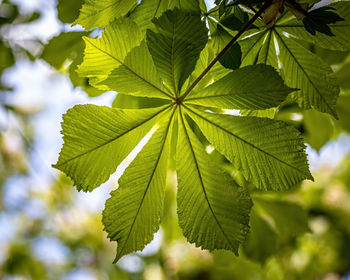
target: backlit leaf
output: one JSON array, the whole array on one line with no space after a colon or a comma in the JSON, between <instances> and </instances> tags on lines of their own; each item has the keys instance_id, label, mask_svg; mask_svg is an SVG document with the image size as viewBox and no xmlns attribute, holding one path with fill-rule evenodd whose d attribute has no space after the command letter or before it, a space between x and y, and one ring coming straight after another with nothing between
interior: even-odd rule
<instances>
[{"instance_id":1,"label":"backlit leaf","mask_svg":"<svg viewBox=\"0 0 350 280\"><path fill-rule=\"evenodd\" d=\"M265 118L245 117L207 113L188 108L186 111L190 116L198 125L203 133L213 146L229 160L243 173L247 180L250 180L259 188L267 190L285 190L289 189L297 183L305 179L313 179L309 171L306 156L304 151L305 147L299 132L295 128L280 121L276 121Z\"/></svg>"},{"instance_id":2,"label":"backlit leaf","mask_svg":"<svg viewBox=\"0 0 350 280\"><path fill-rule=\"evenodd\" d=\"M115 262L122 256L131 252L144 249L142 248L153 239L153 234L158 230L162 212L166 183L168 157L170 146L170 127L172 123L172 118L173 113L167 113L168 121L163 120L160 126L127 169L119 181L119 188L111 193L112 197L107 200L105 208L103 212L103 223L110 239L118 242L117 254Z\"/></svg>"},{"instance_id":3,"label":"backlit leaf","mask_svg":"<svg viewBox=\"0 0 350 280\"><path fill-rule=\"evenodd\" d=\"M250 66L235 70L228 74L224 77L202 90L193 92L186 100L189 103L213 107L229 109L264 109L278 106L287 96L287 95L294 90L284 85L283 81L277 73L272 67L263 65L257 65L255 66ZM254 83L250 82L254 79Z\"/></svg>"},{"instance_id":4,"label":"backlit leaf","mask_svg":"<svg viewBox=\"0 0 350 280\"><path fill-rule=\"evenodd\" d=\"M226 173L215 166L209 156L205 151L203 146L194 134L182 115L180 115L179 135L177 153L178 191L177 197L179 224L188 240L205 249L213 250L216 249L226 249L238 254L238 247L243 241L248 230L249 212L252 205L247 191L235 183L233 179Z\"/></svg>"},{"instance_id":5,"label":"backlit leaf","mask_svg":"<svg viewBox=\"0 0 350 280\"><path fill-rule=\"evenodd\" d=\"M154 28L147 30L147 36L148 46L156 67L160 75L164 81L174 92L176 96L180 93L182 86L195 67L196 62L198 59L201 51L205 46L207 42L207 30L204 23L201 21L200 16L195 16L176 10L166 12L158 19L153 20L154 24Z\"/></svg>"},{"instance_id":6,"label":"backlit leaf","mask_svg":"<svg viewBox=\"0 0 350 280\"><path fill-rule=\"evenodd\" d=\"M73 23L82 25L86 29L99 28L103 28L116 18L123 16L129 11L137 4L137 0L86 0L80 11L78 19Z\"/></svg>"},{"instance_id":7,"label":"backlit leaf","mask_svg":"<svg viewBox=\"0 0 350 280\"><path fill-rule=\"evenodd\" d=\"M58 161L54 167L66 173L73 181L78 190L91 191L98 186L106 181L125 157L126 157L151 128L154 124L157 116L168 107L152 109L136 110L130 110L114 109L102 106L88 105L77 105L71 109L63 116L62 131L64 143Z\"/></svg>"}]
</instances>

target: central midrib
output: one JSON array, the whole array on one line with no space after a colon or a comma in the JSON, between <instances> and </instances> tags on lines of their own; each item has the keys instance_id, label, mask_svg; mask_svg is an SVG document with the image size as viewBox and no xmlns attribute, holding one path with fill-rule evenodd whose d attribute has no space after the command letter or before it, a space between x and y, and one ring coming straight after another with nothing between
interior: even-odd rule
<instances>
[{"instance_id":1,"label":"central midrib","mask_svg":"<svg viewBox=\"0 0 350 280\"><path fill-rule=\"evenodd\" d=\"M206 191L202 177L201 172L199 168L195 153L192 145L186 128L181 110L180 109L180 113L182 124L183 125L187 140L189 144L193 157L196 167L199 177L202 189L209 208L213 216L215 221L223 234L225 238L233 250L235 247L231 242L227 235L226 234L214 211L212 208L211 204L207 195Z\"/></svg>"},{"instance_id":2,"label":"central midrib","mask_svg":"<svg viewBox=\"0 0 350 280\"><path fill-rule=\"evenodd\" d=\"M140 210L142 206L147 193L151 183L153 179L153 177L157 168L162 155L168 134L172 119L176 110L176 106L170 118L166 129L164 138L162 142L160 151L157 158L155 165L152 171L152 173L142 197L141 201L136 213L125 241L124 245L117 254L117 258L121 255L126 245L137 218Z\"/></svg>"}]
</instances>

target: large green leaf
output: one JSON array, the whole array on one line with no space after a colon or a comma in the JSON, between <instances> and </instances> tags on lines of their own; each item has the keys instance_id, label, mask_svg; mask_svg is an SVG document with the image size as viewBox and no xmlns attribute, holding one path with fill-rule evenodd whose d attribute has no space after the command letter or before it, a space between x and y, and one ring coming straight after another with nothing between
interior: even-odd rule
<instances>
[{"instance_id":1,"label":"large green leaf","mask_svg":"<svg viewBox=\"0 0 350 280\"><path fill-rule=\"evenodd\" d=\"M111 71L121 65L129 51L140 44L143 37L136 24L127 18L122 18L115 21L108 26L103 33L101 38L97 39L93 39L88 37L84 37L85 43L86 43L85 54L83 63L79 66L78 71L81 76L98 78L97 82L106 78Z\"/></svg>"},{"instance_id":2,"label":"large green leaf","mask_svg":"<svg viewBox=\"0 0 350 280\"><path fill-rule=\"evenodd\" d=\"M186 102L199 105L213 107L229 109L264 109L278 106L283 101L284 101L288 94L294 90L284 85L283 81L273 67L264 65L257 65L255 66L249 66L233 71L214 83L202 90L191 93L186 100Z\"/></svg>"},{"instance_id":3,"label":"large green leaf","mask_svg":"<svg viewBox=\"0 0 350 280\"><path fill-rule=\"evenodd\" d=\"M152 25L152 19L160 17L165 10L171 10L175 8L179 8L182 11L193 14L198 15L200 14L199 3L198 5L198 0L143 0L130 16L133 20L137 23L141 30L145 30Z\"/></svg>"},{"instance_id":4,"label":"large green leaf","mask_svg":"<svg viewBox=\"0 0 350 280\"><path fill-rule=\"evenodd\" d=\"M168 86L172 88L176 96L178 96L184 83L195 67L201 51L205 46L208 37L208 33L204 22L201 22L200 16L195 16L191 14L187 14L177 9L171 11L167 11L159 18L153 20L154 28L147 30L147 36L148 46L156 67L163 80Z\"/></svg>"},{"instance_id":5,"label":"large green leaf","mask_svg":"<svg viewBox=\"0 0 350 280\"><path fill-rule=\"evenodd\" d=\"M166 90L155 67L151 56L145 42L142 42L141 45L132 49L125 59L121 66L111 72L107 79L99 83L107 86L111 89L120 93L138 96L162 98L168 99L172 97Z\"/></svg>"},{"instance_id":6,"label":"large green leaf","mask_svg":"<svg viewBox=\"0 0 350 280\"><path fill-rule=\"evenodd\" d=\"M204 147L196 137L187 123L185 123L184 116L180 113L177 155L178 192L177 197L179 223L188 241L209 250L220 249L228 249L238 255L238 246L244 239L249 229L248 225L250 209L252 205L248 194L246 190L236 184L230 175L219 169L213 162L205 151Z\"/></svg>"},{"instance_id":7,"label":"large green leaf","mask_svg":"<svg viewBox=\"0 0 350 280\"><path fill-rule=\"evenodd\" d=\"M339 87L336 82L335 78L331 76L332 72L331 68L317 56L304 48L292 39L285 37L281 34L275 32L276 38L278 45L278 56L281 67L280 71L288 86L301 89L301 91L292 94L292 98L298 102L299 106L308 109L314 108L322 112L328 113L337 118L335 107L339 92Z\"/></svg>"},{"instance_id":8,"label":"large green leaf","mask_svg":"<svg viewBox=\"0 0 350 280\"><path fill-rule=\"evenodd\" d=\"M295 128L280 121L275 121L267 118L245 117L215 114L202 112L193 108L191 109L187 107L187 111L192 119L196 122L206 137L215 148L234 164L235 167L241 171L247 180L250 180L259 188L267 190L287 190L297 183L305 179L313 179L309 171L306 156L304 152L305 146L299 132Z\"/></svg>"},{"instance_id":9,"label":"large green leaf","mask_svg":"<svg viewBox=\"0 0 350 280\"><path fill-rule=\"evenodd\" d=\"M332 110L338 93L334 81L330 78L331 70L317 60L312 61L312 68L308 69L309 60L316 56L305 50L281 29L274 27L268 30L261 22L248 31L250 35L240 42L243 64L259 64L231 71L217 63L192 91L182 98L178 99L205 70L220 50L213 48L213 42L207 43L208 33L200 15L198 1L170 0L153 0L133 1L100 1L87 0L83 8L80 19L86 27L103 24L104 31L100 39L85 38L86 46L84 59L79 68L79 74L90 79L90 83L100 89L118 91L115 107L140 107L163 106L150 109L136 110L102 107L91 105L76 106L64 115L62 126L64 143L56 167L71 177L78 190L90 191L105 182L148 132L155 131L120 179L118 189L112 192L103 214L103 223L110 239L118 242L116 261L126 254L144 248L158 229L163 210L166 175L170 159L171 168L175 169L173 155L176 155L176 167L178 182L177 200L179 223L188 240L205 249L228 249L237 254L239 245L245 240L249 227L249 216L252 203L247 189L238 185L232 177L221 169L215 158L225 161L225 168L239 170L242 175L260 189L276 190L287 190L304 179L312 179L304 150L305 146L299 132L290 125L265 118L245 117L208 113L204 110L241 109L242 114L272 117L276 109L295 88L302 89L292 95L304 108L312 107L336 115ZM227 26L222 22L226 43L236 31L235 15L227 18ZM280 210L278 206L266 210L273 221L281 223L281 215L269 213ZM262 231L273 236L288 234L276 227ZM228 56L220 62L227 67L236 68L240 63L232 63ZM288 59L294 60L295 73L290 73L287 63ZM96 4L96 13L88 17L89 10L87 5ZM209 156L204 145L212 144L216 151ZM254 222L269 227L269 221L259 219ZM240 19L240 26L249 18L244 14L245 18ZM258 259L270 255L259 252ZM287 80L285 85L276 70ZM124 17L115 18L116 14L123 15L128 14ZM107 2L111 6L100 9ZM135 22L145 24L139 28ZM179 114L172 120L177 109ZM294 211L292 206L286 214ZM113 5L118 2L119 10ZM330 89L324 95L325 88Z\"/></svg>"},{"instance_id":10,"label":"large green leaf","mask_svg":"<svg viewBox=\"0 0 350 280\"><path fill-rule=\"evenodd\" d=\"M275 26L275 29L279 32L286 32L296 37L316 44L322 47L327 49L338 50L346 50L350 49L350 1L342 1L340 2L333 3L325 7L331 7L335 9L334 12L344 19L344 21L337 21L336 23L328 24L332 32L336 36L329 36L325 34L318 32L314 35L310 34L305 28L303 22L299 21L289 13L285 14L284 17L279 20Z\"/></svg>"},{"instance_id":11,"label":"large green leaf","mask_svg":"<svg viewBox=\"0 0 350 280\"><path fill-rule=\"evenodd\" d=\"M85 29L99 28L103 28L107 26L111 21L119 17L123 16L134 7L136 6L138 0L86 0L80 11L78 19L73 23L82 25Z\"/></svg>"},{"instance_id":12,"label":"large green leaf","mask_svg":"<svg viewBox=\"0 0 350 280\"><path fill-rule=\"evenodd\" d=\"M172 118L170 112L163 116L171 119L164 119L155 133L127 169L119 181L119 188L111 193L112 197L107 200L102 221L110 239L118 242L117 255L114 262L118 261L124 255L134 251L141 250L153 239L153 234L158 230L163 206L166 182L168 156L170 147L170 135L169 131L172 123ZM174 109L172 115L176 112Z\"/></svg>"},{"instance_id":13,"label":"large green leaf","mask_svg":"<svg viewBox=\"0 0 350 280\"><path fill-rule=\"evenodd\" d=\"M130 110L114 109L102 106L88 105L77 105L71 109L63 116L62 131L64 143L58 161L54 167L62 171L71 178L78 190L91 191L98 186L107 180L121 162L132 150L150 129L157 119L156 117L169 106L154 109L134 110Z\"/></svg>"}]
</instances>

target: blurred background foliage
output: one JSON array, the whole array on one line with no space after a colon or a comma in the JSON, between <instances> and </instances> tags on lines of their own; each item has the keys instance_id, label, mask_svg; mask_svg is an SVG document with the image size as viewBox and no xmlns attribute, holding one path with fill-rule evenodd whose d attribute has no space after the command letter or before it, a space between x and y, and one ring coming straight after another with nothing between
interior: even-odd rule
<instances>
[{"instance_id":1,"label":"blurred background foliage","mask_svg":"<svg viewBox=\"0 0 350 280\"><path fill-rule=\"evenodd\" d=\"M123 108L151 107L160 104L160 100L147 100L112 94L106 99L95 99L104 92L90 86L87 79L79 77L75 71L82 59L84 45L81 39L82 35L99 36L99 29L88 33L70 26L78 14L83 0L30 1L33 5L24 6L22 1L2 0L0 6L0 195L0 279L218 279L292 279L350 279L350 57L350 53L331 51L308 45L309 49L322 57L333 69L341 87L341 95L338 101L339 120L313 110L302 111L294 104L286 103L277 111L276 118L293 124L302 132L308 145L309 160L316 182L305 182L291 191L284 193L270 193L257 191L219 155L208 146L212 158L233 174L238 182L247 186L251 191L254 202L251 218L251 232L238 257L227 251L217 251L211 254L201 250L186 242L177 223L175 199L176 189L176 174L170 170L162 227L151 244L142 252L126 256L116 265L112 265L116 246L108 241L102 227L100 213L109 190L116 187L116 177L105 184L100 192L95 191L90 194L80 194L71 185L70 181L50 167L50 163L54 162L61 144L58 133L61 114L73 104L78 102L101 103ZM21 91L15 81L26 80L26 86L37 83L21 72L21 68L36 69L37 65L47 82L44 86L44 102L36 102L35 89L44 85L39 84ZM69 84L69 95L64 97L62 82ZM54 16L55 25L47 19L48 8ZM42 30L43 25L56 30L48 35ZM46 136L51 134L55 137L54 143ZM61 95L52 93L56 86ZM53 116L47 113L56 110Z\"/></svg>"}]
</instances>

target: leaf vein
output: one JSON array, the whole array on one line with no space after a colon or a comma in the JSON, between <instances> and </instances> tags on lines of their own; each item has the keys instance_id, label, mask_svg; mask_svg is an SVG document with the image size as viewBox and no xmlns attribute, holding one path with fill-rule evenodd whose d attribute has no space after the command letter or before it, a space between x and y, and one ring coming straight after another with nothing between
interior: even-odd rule
<instances>
[{"instance_id":1,"label":"leaf vein","mask_svg":"<svg viewBox=\"0 0 350 280\"><path fill-rule=\"evenodd\" d=\"M290 54L299 67L305 75L307 79L308 79L310 83L319 95L331 112L336 115L336 113L331 107L323 95L314 83L309 76L306 71L288 47L287 45L280 34L276 31L275 32L275 33L280 39L284 46Z\"/></svg>"},{"instance_id":2,"label":"leaf vein","mask_svg":"<svg viewBox=\"0 0 350 280\"><path fill-rule=\"evenodd\" d=\"M248 141L229 131L213 122L202 116L189 108L188 106L184 105L183 106L187 109L199 117L229 134L241 141L245 143L255 149L278 161L295 170L305 175L309 176L309 174L308 174L296 167L280 159L274 155L269 153L262 149L256 146Z\"/></svg>"},{"instance_id":3,"label":"leaf vein","mask_svg":"<svg viewBox=\"0 0 350 280\"><path fill-rule=\"evenodd\" d=\"M163 94L172 99L173 99L173 96L170 95L152 83L148 81L138 74L128 66L124 64L124 63L114 56L100 48L94 44L89 40L86 42L88 42L94 47L97 49L110 57L115 60L122 65L133 74L143 81L151 86Z\"/></svg>"},{"instance_id":4,"label":"leaf vein","mask_svg":"<svg viewBox=\"0 0 350 280\"><path fill-rule=\"evenodd\" d=\"M140 123L136 126L130 129L129 129L116 137L115 137L108 141L89 150L83 153L73 157L59 164L56 164L52 166L56 168L66 164L69 162L74 160L89 153L99 149L100 148L111 143L116 140L130 132L139 127L145 123L152 119L158 115L162 112L169 108L169 107L173 105L171 104L169 105L152 116Z\"/></svg>"},{"instance_id":5,"label":"leaf vein","mask_svg":"<svg viewBox=\"0 0 350 280\"><path fill-rule=\"evenodd\" d=\"M116 259L119 259L119 256L121 256L123 251L124 250L131 233L136 221L137 217L142 206L147 193L158 165L163 152L166 141L171 123L175 112L176 110L176 106L173 110L172 114L170 117L165 133L164 138L161 145L161 149L160 150L153 169L151 175L151 176L148 182L145 190L142 197L141 201L134 218L129 230L123 246L119 252L119 249L117 255Z\"/></svg>"}]
</instances>

